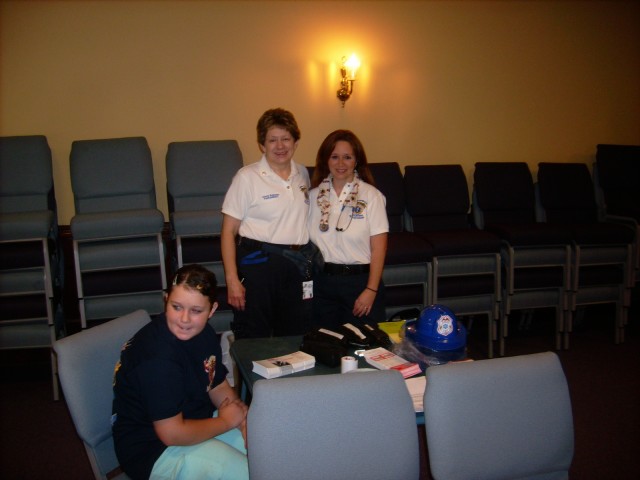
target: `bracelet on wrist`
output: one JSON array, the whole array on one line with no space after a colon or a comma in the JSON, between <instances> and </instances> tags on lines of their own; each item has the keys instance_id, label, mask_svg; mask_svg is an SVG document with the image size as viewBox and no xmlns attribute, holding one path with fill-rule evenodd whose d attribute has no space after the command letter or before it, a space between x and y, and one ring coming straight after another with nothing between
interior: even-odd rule
<instances>
[{"instance_id":1,"label":"bracelet on wrist","mask_svg":"<svg viewBox=\"0 0 640 480\"><path fill-rule=\"evenodd\" d=\"M375 293L378 293L378 290L373 289L367 286L366 289L367 289Z\"/></svg>"}]
</instances>

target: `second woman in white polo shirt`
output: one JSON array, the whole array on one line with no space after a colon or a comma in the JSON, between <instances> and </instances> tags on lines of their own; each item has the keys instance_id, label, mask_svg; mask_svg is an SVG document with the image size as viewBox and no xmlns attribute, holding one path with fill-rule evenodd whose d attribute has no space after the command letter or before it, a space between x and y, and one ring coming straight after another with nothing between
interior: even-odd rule
<instances>
[{"instance_id":1,"label":"second woman in white polo shirt","mask_svg":"<svg viewBox=\"0 0 640 480\"><path fill-rule=\"evenodd\" d=\"M314 277L314 324L319 327L334 328L345 323L364 323L373 324L385 320L384 286L381 280L387 245L387 236L389 228L384 197L373 185L373 179L368 167L366 154L363 145L355 134L348 130L336 130L327 136L318 150L314 172L311 181L309 227L310 239L320 250L324 258L324 270Z\"/></svg>"}]
</instances>

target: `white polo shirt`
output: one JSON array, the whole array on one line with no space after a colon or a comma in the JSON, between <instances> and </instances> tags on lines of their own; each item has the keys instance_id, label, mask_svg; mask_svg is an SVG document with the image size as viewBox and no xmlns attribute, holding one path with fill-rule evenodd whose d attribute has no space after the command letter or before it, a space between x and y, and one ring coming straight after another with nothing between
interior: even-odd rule
<instances>
[{"instance_id":1,"label":"white polo shirt","mask_svg":"<svg viewBox=\"0 0 640 480\"><path fill-rule=\"evenodd\" d=\"M347 208L342 212L341 227L348 226L344 231L336 231L344 200L348 197L354 183L345 184L339 199L332 185L330 195L330 204L329 227L327 231L323 232L319 230L321 211L317 203L319 187L312 189L310 195L309 233L311 241L317 245L323 255L325 262L340 264L369 264L371 259L370 237L390 231L386 211L386 200L383 194L374 187L360 180L358 192L357 206L349 223L347 218L351 209Z\"/></svg>"},{"instance_id":2,"label":"white polo shirt","mask_svg":"<svg viewBox=\"0 0 640 480\"><path fill-rule=\"evenodd\" d=\"M284 180L273 171L263 155L260 161L243 167L235 175L223 203L222 212L241 221L239 235L259 241L280 244L306 244L309 239L306 223L309 206L309 176L307 168L291 161L291 174L288 180Z\"/></svg>"}]
</instances>

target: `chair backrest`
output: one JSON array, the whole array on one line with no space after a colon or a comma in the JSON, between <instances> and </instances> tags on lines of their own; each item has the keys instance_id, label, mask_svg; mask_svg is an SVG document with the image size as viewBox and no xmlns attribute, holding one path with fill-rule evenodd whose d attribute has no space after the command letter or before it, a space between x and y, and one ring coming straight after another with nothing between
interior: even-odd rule
<instances>
[{"instance_id":1,"label":"chair backrest","mask_svg":"<svg viewBox=\"0 0 640 480\"><path fill-rule=\"evenodd\" d=\"M576 223L594 223L598 221L598 213L593 182L587 165L582 163L549 163L543 162L538 165L538 175L537 188L540 204L544 212L544 217L546 222L563 224Z\"/></svg>"},{"instance_id":2,"label":"chair backrest","mask_svg":"<svg viewBox=\"0 0 640 480\"><path fill-rule=\"evenodd\" d=\"M382 162L380 163L369 163L368 165L374 179L376 188L381 191L386 198L386 207L389 224L389 232L392 233L404 231L405 198L402 173L398 162Z\"/></svg>"},{"instance_id":3,"label":"chair backrest","mask_svg":"<svg viewBox=\"0 0 640 480\"><path fill-rule=\"evenodd\" d=\"M121 138L73 141L71 149L70 160L70 169L76 214L113 212L142 209L156 209L155 188L151 153L145 137Z\"/></svg>"},{"instance_id":4,"label":"chair backrest","mask_svg":"<svg viewBox=\"0 0 640 480\"><path fill-rule=\"evenodd\" d=\"M253 397L248 416L248 456L251 480L271 479L350 479L359 480L417 479L419 475L419 456L416 420L412 402L401 373L394 371L377 371L373 372L355 372L344 374L286 378L257 381L254 386Z\"/></svg>"},{"instance_id":5,"label":"chair backrest","mask_svg":"<svg viewBox=\"0 0 640 480\"><path fill-rule=\"evenodd\" d=\"M113 396L112 383L115 366L119 358L122 346L143 326L151 320L146 311L139 310L132 313L64 338L54 343L54 349L57 355L60 382L75 427L86 448L96 479L105 479L107 473L118 467L118 461L115 454L110 423Z\"/></svg>"},{"instance_id":6,"label":"chair backrest","mask_svg":"<svg viewBox=\"0 0 640 480\"><path fill-rule=\"evenodd\" d=\"M427 384L424 399L426 433L431 471L435 480L490 479L567 479L574 451L574 441L572 411L567 382L559 360L554 352L449 364L427 368Z\"/></svg>"},{"instance_id":7,"label":"chair backrest","mask_svg":"<svg viewBox=\"0 0 640 480\"><path fill-rule=\"evenodd\" d=\"M170 212L179 211L221 210L222 203L234 175L243 166L243 157L236 140L218 140L216 141L195 141L175 142L169 143L166 159L167 185Z\"/></svg>"},{"instance_id":8,"label":"chair backrest","mask_svg":"<svg viewBox=\"0 0 640 480\"><path fill-rule=\"evenodd\" d=\"M413 231L420 232L469 228L469 192L466 177L461 165L422 165L418 166L405 166L404 183L407 207L407 211L411 219Z\"/></svg>"},{"instance_id":9,"label":"chair backrest","mask_svg":"<svg viewBox=\"0 0 640 480\"><path fill-rule=\"evenodd\" d=\"M596 159L597 166L594 167L594 175L597 167L598 182L603 194L606 207L606 214L628 216L640 221L640 145L626 145L598 144L597 148Z\"/></svg>"},{"instance_id":10,"label":"chair backrest","mask_svg":"<svg viewBox=\"0 0 640 480\"><path fill-rule=\"evenodd\" d=\"M45 135L0 137L0 214L29 212L50 210L55 212L56 208L53 188L52 165L51 151Z\"/></svg>"},{"instance_id":11,"label":"chair backrest","mask_svg":"<svg viewBox=\"0 0 640 480\"><path fill-rule=\"evenodd\" d=\"M515 224L528 224L536 221L535 212L535 197L533 180L528 165L523 162L479 162L475 164L474 177L474 217L478 227L483 228L487 225L504 223Z\"/></svg>"}]
</instances>

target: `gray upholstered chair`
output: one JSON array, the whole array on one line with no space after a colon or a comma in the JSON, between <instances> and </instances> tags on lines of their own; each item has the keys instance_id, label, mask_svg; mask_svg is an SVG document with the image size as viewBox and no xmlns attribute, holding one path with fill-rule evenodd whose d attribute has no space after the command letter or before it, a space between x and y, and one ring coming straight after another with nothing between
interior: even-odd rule
<instances>
[{"instance_id":1,"label":"gray upholstered chair","mask_svg":"<svg viewBox=\"0 0 640 480\"><path fill-rule=\"evenodd\" d=\"M635 231L632 262L633 272L632 279L635 284L640 280L640 190L640 161L640 146L613 145L601 144L597 146L596 160L592 166L592 172L596 201L598 208L598 216L601 221L613 222L628 226Z\"/></svg>"},{"instance_id":2,"label":"gray upholstered chair","mask_svg":"<svg viewBox=\"0 0 640 480\"><path fill-rule=\"evenodd\" d=\"M414 308L420 310L428 304L429 292L429 264L433 254L431 245L426 241L408 230L405 221L406 200L402 174L398 162L382 162L378 163L369 163L369 168L374 178L375 186L385 195L387 216L389 221L388 243L382 279L385 287L386 314L388 318Z\"/></svg>"},{"instance_id":3,"label":"gray upholstered chair","mask_svg":"<svg viewBox=\"0 0 640 480\"><path fill-rule=\"evenodd\" d=\"M116 478L121 479L128 478L123 474L115 477L110 474L117 471L119 464L115 454L110 422L113 396L112 383L114 368L119 358L122 346L141 328L151 320L145 310L138 310L127 315L67 337L55 342L54 349L58 358L59 378L67 405L76 430L84 445L96 479Z\"/></svg>"},{"instance_id":4,"label":"gray upholstered chair","mask_svg":"<svg viewBox=\"0 0 640 480\"><path fill-rule=\"evenodd\" d=\"M64 328L64 323L60 308L61 272L61 262L58 238L57 214L52 172L51 152L46 137L38 135L26 136L0 137L0 349L33 348L49 348ZM53 395L56 400L58 396L55 359L52 354Z\"/></svg>"},{"instance_id":5,"label":"gray upholstered chair","mask_svg":"<svg viewBox=\"0 0 640 480\"><path fill-rule=\"evenodd\" d=\"M497 236L487 231L474 228L470 221L470 205L467 179L460 164L443 165L421 165L405 167L404 182L407 211L406 219L409 230L432 245L432 255L429 271L429 304L444 303L457 315L470 315L483 314L487 316L488 358L493 357L493 345L496 335L502 289L500 256L501 242Z\"/></svg>"},{"instance_id":6,"label":"gray upholstered chair","mask_svg":"<svg viewBox=\"0 0 640 480\"><path fill-rule=\"evenodd\" d=\"M635 285L633 259L633 251L635 239L635 229L623 224L606 221L599 221L594 184L587 165L583 163L540 162L538 166L538 180L536 185L537 213L539 220L570 230L572 237L571 282L571 318L585 311L583 307L593 304L610 303L615 304L616 318L614 329L614 339L616 343L623 342L627 313L631 296L631 288Z\"/></svg>"},{"instance_id":7,"label":"gray upholstered chair","mask_svg":"<svg viewBox=\"0 0 640 480\"><path fill-rule=\"evenodd\" d=\"M219 308L211 322L217 332L229 330L233 314L227 304L224 273L222 263L220 244L222 217L221 209L224 198L234 175L243 165L243 157L236 140L208 140L206 141L195 141L173 142L169 144L166 157L167 191L172 238L175 242L176 259L177 267L192 263L199 263L215 273L219 283Z\"/></svg>"},{"instance_id":8,"label":"gray upholstered chair","mask_svg":"<svg viewBox=\"0 0 640 480\"><path fill-rule=\"evenodd\" d=\"M505 354L505 340L508 335L509 316L515 311L524 311L530 319L533 309L554 308L556 313L555 346L557 350L568 344L571 234L569 229L536 221L535 199L535 188L529 166L524 162L479 162L475 164L472 211L475 225L498 236L502 240L501 257L504 272L499 335L498 333L500 356Z\"/></svg>"},{"instance_id":9,"label":"gray upholstered chair","mask_svg":"<svg viewBox=\"0 0 640 480\"><path fill-rule=\"evenodd\" d=\"M143 308L153 314L161 312L163 307L162 293L166 286L165 256L162 235L164 224L163 214L157 209L151 154L146 139L142 137L76 141L72 143L70 159L71 178L76 212L71 221L75 268L82 327L86 329L88 320L109 320L138 308Z\"/></svg>"},{"instance_id":10,"label":"gray upholstered chair","mask_svg":"<svg viewBox=\"0 0 640 480\"><path fill-rule=\"evenodd\" d=\"M560 361L554 352L545 352L536 354L449 364L427 368L427 385L424 398L425 426L431 472L435 480L531 479L540 480L567 479L574 452L574 439L572 411L567 383Z\"/></svg>"},{"instance_id":11,"label":"gray upholstered chair","mask_svg":"<svg viewBox=\"0 0 640 480\"><path fill-rule=\"evenodd\" d=\"M298 479L313 480L362 480L417 479L419 475L418 433L413 405L401 373L395 371L377 371L315 376L283 378L257 381L254 386L253 397L248 416L248 449L249 471L252 480Z\"/></svg>"}]
</instances>

